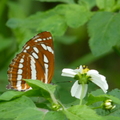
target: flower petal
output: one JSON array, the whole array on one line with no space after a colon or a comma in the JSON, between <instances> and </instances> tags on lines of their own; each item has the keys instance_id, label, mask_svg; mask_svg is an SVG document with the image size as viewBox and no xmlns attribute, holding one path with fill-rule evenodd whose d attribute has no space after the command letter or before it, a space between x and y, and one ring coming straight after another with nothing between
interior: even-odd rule
<instances>
[{"instance_id":1,"label":"flower petal","mask_svg":"<svg viewBox=\"0 0 120 120\"><path fill-rule=\"evenodd\" d=\"M81 64L79 67L79 69L78 69L73 70L77 73L82 73L83 68Z\"/></svg>"},{"instance_id":2,"label":"flower petal","mask_svg":"<svg viewBox=\"0 0 120 120\"><path fill-rule=\"evenodd\" d=\"M62 76L73 77L76 75L75 71L72 69L68 69L66 68L62 70L62 75L61 73Z\"/></svg>"},{"instance_id":3,"label":"flower petal","mask_svg":"<svg viewBox=\"0 0 120 120\"><path fill-rule=\"evenodd\" d=\"M93 70L89 70L87 74L87 75L91 76L92 81L91 79L91 81L101 88L105 93L107 92L108 88L108 86L105 76L102 75L97 72L99 71Z\"/></svg>"},{"instance_id":4,"label":"flower petal","mask_svg":"<svg viewBox=\"0 0 120 120\"><path fill-rule=\"evenodd\" d=\"M78 84L78 81L76 81L73 85L71 89L71 94L72 96L77 98L80 99L84 98L87 92L88 85L86 84L85 83L84 90L83 92L82 90L82 86L83 88L82 84ZM81 97L81 95L82 95L82 96Z\"/></svg>"},{"instance_id":5,"label":"flower petal","mask_svg":"<svg viewBox=\"0 0 120 120\"><path fill-rule=\"evenodd\" d=\"M82 65L80 65L79 69L70 69L66 68L62 70L62 75L61 73L62 76L73 77L77 74L80 73L82 73L83 67L82 69Z\"/></svg>"},{"instance_id":6,"label":"flower petal","mask_svg":"<svg viewBox=\"0 0 120 120\"><path fill-rule=\"evenodd\" d=\"M84 89L82 98L84 98L86 95L88 88L88 84L84 84Z\"/></svg>"},{"instance_id":7,"label":"flower petal","mask_svg":"<svg viewBox=\"0 0 120 120\"><path fill-rule=\"evenodd\" d=\"M98 74L100 73L96 70L90 70L87 72L88 73L86 74L91 76L93 74Z\"/></svg>"}]
</instances>

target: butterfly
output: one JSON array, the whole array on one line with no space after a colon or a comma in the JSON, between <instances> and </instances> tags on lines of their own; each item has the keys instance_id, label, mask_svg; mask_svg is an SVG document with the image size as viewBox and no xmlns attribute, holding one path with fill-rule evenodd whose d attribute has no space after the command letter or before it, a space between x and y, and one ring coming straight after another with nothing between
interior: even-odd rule
<instances>
[{"instance_id":1,"label":"butterfly","mask_svg":"<svg viewBox=\"0 0 120 120\"><path fill-rule=\"evenodd\" d=\"M25 91L31 89L31 87L22 79L26 79L39 80L45 83L50 83L53 76L54 70L54 56L53 43L53 39L51 33L46 31L41 33L40 33L35 36L27 42L26 43L23 47L22 51L18 54L16 56L12 61L7 72L8 76L9 85L7 87L8 89L12 89L20 91Z\"/></svg>"}]
</instances>

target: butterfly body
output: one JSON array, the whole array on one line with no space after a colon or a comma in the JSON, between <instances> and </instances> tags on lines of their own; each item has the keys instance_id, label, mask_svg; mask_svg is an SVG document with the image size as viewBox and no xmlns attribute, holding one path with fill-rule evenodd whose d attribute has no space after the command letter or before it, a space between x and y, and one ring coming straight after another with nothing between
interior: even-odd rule
<instances>
[{"instance_id":1,"label":"butterfly body","mask_svg":"<svg viewBox=\"0 0 120 120\"><path fill-rule=\"evenodd\" d=\"M19 91L31 89L31 88L23 79L41 80L42 81L45 83L50 83L53 75L54 67L54 59L53 42L52 37L50 33L48 32L43 32L38 34L31 39L24 45L21 53L17 54L15 58L13 59L11 64L9 65L8 76L9 83L8 88L11 89L19 90Z\"/></svg>"}]
</instances>

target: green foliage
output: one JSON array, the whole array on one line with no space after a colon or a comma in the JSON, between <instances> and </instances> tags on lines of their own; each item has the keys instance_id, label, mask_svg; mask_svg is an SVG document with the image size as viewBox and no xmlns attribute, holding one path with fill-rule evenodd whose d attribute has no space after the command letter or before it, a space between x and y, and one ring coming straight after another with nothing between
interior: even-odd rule
<instances>
[{"instance_id":1,"label":"green foliage","mask_svg":"<svg viewBox=\"0 0 120 120\"><path fill-rule=\"evenodd\" d=\"M120 59L115 53L115 52L120 55L120 12L119 14L120 6L120 0L36 0L15 0L17 1L9 0L1 0L0 3L0 58L0 102L0 120L25 120L29 119L40 120L49 120L47 119L56 120L80 120L86 120L90 119L95 120L105 119L106 120L118 120L120 116L120 89L114 89L107 94L103 94L100 90L93 91L88 94L84 101L84 105L79 105L79 100L77 100L70 95L70 90L72 85L74 81L70 79L63 78L60 76L62 68L69 66L75 68L81 64L86 64L93 68L94 67L100 70L107 78L110 88L120 87L119 75L119 63ZM5 87L7 83L7 70L11 60L15 54L19 52L24 44L31 38L38 33L44 31L48 31L52 33L54 39L55 59L55 73L54 78L52 82L58 85L48 85L36 80L37 81L29 80L25 80L33 89L25 92L15 91L6 91ZM116 106L114 110L105 110L102 106L106 99L111 99ZM63 81L72 81L71 83ZM91 86L90 90L94 87ZM39 108L43 108L42 110Z\"/></svg>"},{"instance_id":2,"label":"green foliage","mask_svg":"<svg viewBox=\"0 0 120 120\"><path fill-rule=\"evenodd\" d=\"M74 0L40 0L38 1L45 2L61 2L70 3L74 3Z\"/></svg>"},{"instance_id":3,"label":"green foliage","mask_svg":"<svg viewBox=\"0 0 120 120\"><path fill-rule=\"evenodd\" d=\"M0 103L0 119L7 119L11 120L14 119L19 120L23 119L26 120L30 118L30 119L34 119L36 120L40 119L41 120L44 114L38 110L34 103L31 101L32 100L27 97L23 96L22 97L9 102L4 102Z\"/></svg>"},{"instance_id":4,"label":"green foliage","mask_svg":"<svg viewBox=\"0 0 120 120\"><path fill-rule=\"evenodd\" d=\"M120 102L119 98L117 98L113 96L104 94L105 95L99 95L95 96L91 94L89 94L88 101L87 105L88 103L88 105L91 104L101 101L105 101L107 99L111 99L114 103L119 104L120 104ZM99 91L95 92L98 93L98 92Z\"/></svg>"},{"instance_id":5,"label":"green foliage","mask_svg":"<svg viewBox=\"0 0 120 120\"><path fill-rule=\"evenodd\" d=\"M112 13L108 12L100 12L96 13L89 23L89 28L88 26L90 37L91 35L91 38L89 42L90 42L90 45L92 49L91 49L93 52L93 54L97 55L97 56L105 53L110 51L112 47L116 45L119 41L120 35L119 36L120 26L120 20L119 22L120 17L119 13L117 14ZM101 18L103 19L100 19Z\"/></svg>"},{"instance_id":6,"label":"green foliage","mask_svg":"<svg viewBox=\"0 0 120 120\"><path fill-rule=\"evenodd\" d=\"M86 120L101 120L105 119L101 117L96 114L95 111L92 110L88 107L84 105L83 106L79 105L75 105L77 106L74 106L64 111L66 115L69 119L74 120L74 119L77 120L81 120L79 119Z\"/></svg>"},{"instance_id":7,"label":"green foliage","mask_svg":"<svg viewBox=\"0 0 120 120\"><path fill-rule=\"evenodd\" d=\"M8 92L4 92L0 97L0 101L4 100L5 101L6 101L19 97L24 94L24 93L16 91L6 91Z\"/></svg>"},{"instance_id":8,"label":"green foliage","mask_svg":"<svg viewBox=\"0 0 120 120\"><path fill-rule=\"evenodd\" d=\"M96 6L96 0L91 0L93 1L89 0L78 0L78 3L84 6L86 6L86 8L90 10L92 8L95 6Z\"/></svg>"},{"instance_id":9,"label":"green foliage","mask_svg":"<svg viewBox=\"0 0 120 120\"><path fill-rule=\"evenodd\" d=\"M54 93L56 88L55 84L54 86L53 86L49 84L46 84L46 85L42 82L39 80L32 81L34 80L30 81L32 80L25 80L26 82L30 84L31 87L32 85L33 88L37 88L37 87L50 92L49 93L51 93L51 92ZM34 86L35 86L36 87L34 87Z\"/></svg>"},{"instance_id":10,"label":"green foliage","mask_svg":"<svg viewBox=\"0 0 120 120\"><path fill-rule=\"evenodd\" d=\"M59 112L53 111L49 111L51 112L46 113L46 116L45 114L44 120L52 119L53 120L57 120L55 119L60 120L67 120L67 119L63 113L64 112L58 111Z\"/></svg>"},{"instance_id":11,"label":"green foliage","mask_svg":"<svg viewBox=\"0 0 120 120\"><path fill-rule=\"evenodd\" d=\"M52 119L54 120L58 118L58 120L66 120L68 119L73 120L73 119L77 120L81 119L82 120L96 120L106 119L110 118L110 116L116 120L117 120L118 117L120 117L119 111L120 107L120 102L119 98L117 98L118 95L115 91L120 92L119 88L110 92L109 91L109 95L103 94L100 90L96 90L96 91L90 93L86 101L88 103L85 105L79 105L79 104L71 106L72 105L67 106L67 108L65 108L65 106L60 103L60 101L55 98L55 90L56 86L52 85L48 85L36 80L26 80L32 87L33 85L33 90L31 90L26 92L12 91L8 91L1 95L0 98L0 119L11 119L20 120L24 119L26 120L35 118L34 119L36 120L41 119L43 120ZM46 101L46 105L49 106L49 109L45 108L43 109L39 109L36 107L37 103L38 102L33 102L31 98L33 97L37 97L42 96L41 93L45 93L45 92L52 95L49 96L50 101ZM100 108L101 103L105 101L105 99L111 99L117 107L116 106L115 110L108 111ZM53 110L53 105L58 105L59 103L60 107L54 111ZM45 96L48 94L44 94L43 97L46 99L44 100L48 100L48 96ZM106 114L106 118L104 118L101 113L101 112L105 112L103 113ZM41 104L41 106L44 105L44 101L39 101ZM96 111L94 111L93 107L96 108ZM116 93L116 97L113 97L115 96L115 92ZM98 103L101 102L100 104L95 104ZM34 91L37 89L38 91ZM27 96L31 96L30 98ZM34 92L29 92L32 91Z\"/></svg>"},{"instance_id":12,"label":"green foliage","mask_svg":"<svg viewBox=\"0 0 120 120\"><path fill-rule=\"evenodd\" d=\"M110 11L114 8L115 2L115 0L96 0L97 5L100 9L104 9L106 11Z\"/></svg>"}]
</instances>

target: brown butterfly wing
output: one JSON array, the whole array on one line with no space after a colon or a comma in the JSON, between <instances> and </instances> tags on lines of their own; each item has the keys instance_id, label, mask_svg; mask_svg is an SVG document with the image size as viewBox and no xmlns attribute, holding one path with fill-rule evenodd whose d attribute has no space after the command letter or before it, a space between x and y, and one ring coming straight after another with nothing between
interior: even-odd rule
<instances>
[{"instance_id":1,"label":"brown butterfly wing","mask_svg":"<svg viewBox=\"0 0 120 120\"><path fill-rule=\"evenodd\" d=\"M38 34L27 42L23 48L22 52L15 57L9 67L8 74L8 79L10 83L11 84L7 86L11 89L15 89L20 91L23 90L27 90L31 88L29 85L27 85L23 79L27 79L40 80L44 82L45 83L50 83L53 75L54 69L54 59L53 42L52 37L50 33L48 32L43 32Z\"/></svg>"}]
</instances>

